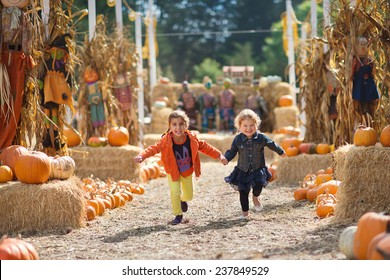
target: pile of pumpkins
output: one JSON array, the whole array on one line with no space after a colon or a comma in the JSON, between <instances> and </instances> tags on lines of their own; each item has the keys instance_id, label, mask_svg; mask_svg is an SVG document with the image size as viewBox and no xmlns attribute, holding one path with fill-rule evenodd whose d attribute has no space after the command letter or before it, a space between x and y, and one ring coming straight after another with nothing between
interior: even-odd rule
<instances>
[{"instance_id":1,"label":"pile of pumpkins","mask_svg":"<svg viewBox=\"0 0 390 280\"><path fill-rule=\"evenodd\" d=\"M381 212L383 213L367 212L361 216L356 226L350 226L344 229L340 235L339 242L339 250L345 255L347 259L370 260L390 260L390 217L389 213Z\"/></svg>"},{"instance_id":2,"label":"pile of pumpkins","mask_svg":"<svg viewBox=\"0 0 390 280\"><path fill-rule=\"evenodd\" d=\"M11 181L15 178L23 183L30 184L41 184L46 182L50 179L67 179L73 175L75 170L75 162L70 156L60 156L50 157L45 153L38 151L30 151L25 147L18 145L12 145L3 150L0 155L0 183L5 183Z\"/></svg>"},{"instance_id":3,"label":"pile of pumpkins","mask_svg":"<svg viewBox=\"0 0 390 280\"><path fill-rule=\"evenodd\" d=\"M93 136L89 137L87 141L87 145L91 147L104 147L108 144L115 147L128 145L129 141L129 133L127 128L120 126L112 127L108 132L107 137ZM77 146L81 144L81 137L78 132L73 129L67 129L63 131L63 132L67 146L69 147L73 147Z\"/></svg>"},{"instance_id":4,"label":"pile of pumpkins","mask_svg":"<svg viewBox=\"0 0 390 280\"><path fill-rule=\"evenodd\" d=\"M82 186L86 203L85 208L87 221L93 220L98 216L102 216L106 210L113 209L124 206L128 202L132 202L134 194L140 195L144 194L145 190L144 186L139 183L134 183L128 180L122 180L116 181L109 178L105 182L97 178L89 177L82 179L83 184Z\"/></svg>"},{"instance_id":5,"label":"pile of pumpkins","mask_svg":"<svg viewBox=\"0 0 390 280\"><path fill-rule=\"evenodd\" d=\"M366 146L364 147L372 146L376 145L378 142L378 135L376 131L371 127L368 127L363 125L359 125L354 134L354 145L357 146ZM382 130L379 137L379 141L382 145L384 147L390 147L390 125L386 125Z\"/></svg>"},{"instance_id":6,"label":"pile of pumpkins","mask_svg":"<svg viewBox=\"0 0 390 280\"><path fill-rule=\"evenodd\" d=\"M296 137L292 136L293 137L287 137L283 139L281 143L281 147L285 150L287 156L292 157L292 156L296 156L300 154L318 154L322 155L327 154L333 151L334 151L334 145L332 145L325 143L321 143L317 144L313 143L306 143Z\"/></svg>"},{"instance_id":7,"label":"pile of pumpkins","mask_svg":"<svg viewBox=\"0 0 390 280\"><path fill-rule=\"evenodd\" d=\"M293 192L294 200L298 201L302 200L306 200L310 202L315 202L316 206L316 213L317 217L321 218L325 218L330 216L334 214L335 209L337 201L337 198L336 198L338 190L341 184L341 181L334 179L333 169L330 167L318 170L315 174L307 174L304 178L301 186L299 187Z\"/></svg>"},{"instance_id":8,"label":"pile of pumpkins","mask_svg":"<svg viewBox=\"0 0 390 280\"><path fill-rule=\"evenodd\" d=\"M147 158L141 165L140 169L140 173L142 181L142 182L146 182L152 179L156 179L162 177L166 177L167 175L163 166L163 164L161 160L161 154L156 154L155 156Z\"/></svg>"}]
</instances>

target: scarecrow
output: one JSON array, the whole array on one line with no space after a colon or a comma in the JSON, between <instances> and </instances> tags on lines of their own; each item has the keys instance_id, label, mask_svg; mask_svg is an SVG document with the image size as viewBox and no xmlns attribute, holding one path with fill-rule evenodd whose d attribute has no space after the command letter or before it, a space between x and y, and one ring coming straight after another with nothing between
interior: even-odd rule
<instances>
[{"instance_id":1,"label":"scarecrow","mask_svg":"<svg viewBox=\"0 0 390 280\"><path fill-rule=\"evenodd\" d=\"M16 133L21 113L24 93L25 75L26 70L34 67L35 63L31 55L32 45L32 41L31 37L32 31L32 24L27 15L22 9L28 5L28 0L13 1L9 0L1 0L3 7L1 14L0 28L1 32L0 61L0 129L0 150L5 148L11 145Z\"/></svg>"},{"instance_id":2,"label":"scarecrow","mask_svg":"<svg viewBox=\"0 0 390 280\"><path fill-rule=\"evenodd\" d=\"M189 128L190 130L194 130L198 129L197 120L197 119L199 112L199 107L198 102L195 96L194 92L193 92L189 90L189 85L187 81L183 81L182 85L183 91L179 96L178 109L185 111L190 120Z\"/></svg>"},{"instance_id":3,"label":"scarecrow","mask_svg":"<svg viewBox=\"0 0 390 280\"><path fill-rule=\"evenodd\" d=\"M204 83L204 86L207 91L200 96L198 100L199 106L199 111L201 112L202 120L202 132L211 132L215 130L216 112L216 100L214 96L210 91L212 84L212 82L213 81L209 80Z\"/></svg>"},{"instance_id":4,"label":"scarecrow","mask_svg":"<svg viewBox=\"0 0 390 280\"><path fill-rule=\"evenodd\" d=\"M70 37L69 33L57 36L50 45L46 53L47 56L44 63L45 70L41 78L41 83L40 87L42 95L42 104L46 117L45 123L47 131L46 136L43 141L43 147L47 149L50 147L56 150L60 150L60 144L58 132L58 114L60 105L68 105L74 114L73 101L71 87L72 87L71 76L67 69L67 64L69 57L69 52L65 42Z\"/></svg>"},{"instance_id":5,"label":"scarecrow","mask_svg":"<svg viewBox=\"0 0 390 280\"><path fill-rule=\"evenodd\" d=\"M87 66L84 72L84 80L86 84L85 90L87 95L88 104L90 108L90 114L91 118L92 126L96 135L99 134L104 136L104 127L106 122L104 102L106 98L106 96L102 88L98 73L95 69L90 66Z\"/></svg>"},{"instance_id":6,"label":"scarecrow","mask_svg":"<svg viewBox=\"0 0 390 280\"><path fill-rule=\"evenodd\" d=\"M220 126L220 130L222 131L233 132L234 128L234 122L235 114L234 110L235 102L235 93L231 88L231 81L228 77L224 81L223 85L224 89L219 93L219 99L218 106L219 104Z\"/></svg>"},{"instance_id":7,"label":"scarecrow","mask_svg":"<svg viewBox=\"0 0 390 280\"><path fill-rule=\"evenodd\" d=\"M357 40L358 43L356 55L353 57L352 68L352 78L353 82L352 93L353 104L355 112L361 117L362 117L368 113L372 119L374 117L375 109L377 105L379 100L379 96L376 85L374 80L375 72L374 59L368 56L368 40L364 37L359 37Z\"/></svg>"},{"instance_id":8,"label":"scarecrow","mask_svg":"<svg viewBox=\"0 0 390 280\"><path fill-rule=\"evenodd\" d=\"M119 107L122 113L122 123L121 125L125 127L129 127L131 122L131 118L132 98L132 92L130 86L128 75L125 71L123 64L120 64L118 69L120 70L115 79L114 92L116 98L119 102Z\"/></svg>"}]
</instances>

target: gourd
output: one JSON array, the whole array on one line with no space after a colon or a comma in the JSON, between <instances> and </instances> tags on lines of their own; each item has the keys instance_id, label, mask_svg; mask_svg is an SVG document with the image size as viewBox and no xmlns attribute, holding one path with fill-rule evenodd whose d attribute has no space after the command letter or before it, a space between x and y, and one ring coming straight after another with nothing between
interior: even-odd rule
<instances>
[{"instance_id":1,"label":"gourd","mask_svg":"<svg viewBox=\"0 0 390 280\"><path fill-rule=\"evenodd\" d=\"M346 228L345 228L340 235L339 242L339 248L341 252L345 255L347 259L353 259L355 258L353 249L354 239L355 234L357 230L357 226L350 226Z\"/></svg>"},{"instance_id":2,"label":"gourd","mask_svg":"<svg viewBox=\"0 0 390 280\"><path fill-rule=\"evenodd\" d=\"M128 144L129 140L129 134L128 130L124 127L114 127L116 128L111 128L108 134L108 141L111 146L123 146Z\"/></svg>"},{"instance_id":3,"label":"gourd","mask_svg":"<svg viewBox=\"0 0 390 280\"><path fill-rule=\"evenodd\" d=\"M316 150L317 154L328 154L330 151L330 146L329 144L321 143L317 145Z\"/></svg>"},{"instance_id":4,"label":"gourd","mask_svg":"<svg viewBox=\"0 0 390 280\"><path fill-rule=\"evenodd\" d=\"M69 156L57 156L51 158L51 162L50 179L67 179L71 177L74 173L75 169L75 163L73 159Z\"/></svg>"},{"instance_id":5,"label":"gourd","mask_svg":"<svg viewBox=\"0 0 390 280\"><path fill-rule=\"evenodd\" d=\"M32 184L41 184L47 182L49 178L51 165L50 164L50 159L45 153L36 151L29 152L31 153L20 155L15 164L15 173L18 180L23 183Z\"/></svg>"}]
</instances>

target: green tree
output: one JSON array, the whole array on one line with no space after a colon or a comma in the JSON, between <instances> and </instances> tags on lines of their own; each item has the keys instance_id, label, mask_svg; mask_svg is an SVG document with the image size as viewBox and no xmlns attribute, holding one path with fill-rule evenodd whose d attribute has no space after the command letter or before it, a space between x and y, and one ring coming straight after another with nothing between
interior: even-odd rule
<instances>
[{"instance_id":1,"label":"green tree","mask_svg":"<svg viewBox=\"0 0 390 280\"><path fill-rule=\"evenodd\" d=\"M216 82L218 76L222 76L223 74L221 68L221 66L217 61L210 58L205 58L199 65L195 65L194 67L194 71L195 75L194 74L194 79L191 80L192 83L198 82L202 82L204 76L207 76L211 78L214 83Z\"/></svg>"}]
</instances>

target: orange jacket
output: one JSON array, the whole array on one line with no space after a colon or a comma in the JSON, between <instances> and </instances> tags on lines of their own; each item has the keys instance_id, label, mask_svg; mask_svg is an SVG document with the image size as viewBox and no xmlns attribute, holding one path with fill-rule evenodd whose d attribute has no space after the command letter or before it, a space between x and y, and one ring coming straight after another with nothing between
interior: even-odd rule
<instances>
[{"instance_id":1,"label":"orange jacket","mask_svg":"<svg viewBox=\"0 0 390 280\"><path fill-rule=\"evenodd\" d=\"M176 161L173 150L173 145L172 132L169 132L162 137L159 141L145 149L141 154L143 159L150 157L156 154L161 152L161 159L163 163L166 173L171 175L173 181L177 181L180 177L180 173ZM198 139L197 134L193 132L187 130L186 133L190 139L191 155L195 176L198 177L201 175L201 166L200 162L199 151L215 159L217 159L222 153L217 149L203 140Z\"/></svg>"}]
</instances>

